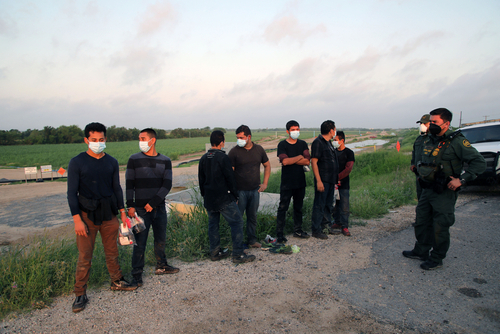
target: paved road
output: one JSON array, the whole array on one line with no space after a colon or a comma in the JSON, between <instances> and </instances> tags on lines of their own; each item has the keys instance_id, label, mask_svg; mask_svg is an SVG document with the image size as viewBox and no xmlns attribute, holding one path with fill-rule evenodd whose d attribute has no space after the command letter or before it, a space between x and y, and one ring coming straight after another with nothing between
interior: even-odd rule
<instances>
[{"instance_id":1,"label":"paved road","mask_svg":"<svg viewBox=\"0 0 500 334\"><path fill-rule=\"evenodd\" d=\"M373 315L380 320L425 332L462 333L500 333L500 260L499 256L500 220L500 196L493 196L470 202L456 209L456 223L451 229L452 238L450 250L442 268L432 271L424 271L419 268L420 261L404 258L400 251L413 249L414 237L412 228L401 231L375 241L373 245L373 260L368 267L343 274L335 288L339 290L339 295L360 310Z\"/></svg>"}]
</instances>

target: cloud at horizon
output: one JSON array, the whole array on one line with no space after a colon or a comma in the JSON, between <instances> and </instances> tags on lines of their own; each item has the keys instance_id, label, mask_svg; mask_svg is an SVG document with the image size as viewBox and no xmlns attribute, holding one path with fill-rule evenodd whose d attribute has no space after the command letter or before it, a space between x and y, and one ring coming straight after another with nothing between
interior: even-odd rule
<instances>
[{"instance_id":1,"label":"cloud at horizon","mask_svg":"<svg viewBox=\"0 0 500 334\"><path fill-rule=\"evenodd\" d=\"M257 2L240 4L227 1L203 2L148 1L127 5L116 1L77 1L35 9L30 2L6 0L1 6L0 25L0 80L1 130L34 128L75 124L82 127L93 120L104 124L139 128L151 126L167 129L223 126L232 129L243 123L255 128L282 127L290 119L296 119L304 127L318 127L323 120L332 119L344 127L390 128L412 127L422 114L438 107L448 107L455 115L453 125L457 125L460 110L466 122L499 117L500 47L498 16L500 5L493 1L453 2L456 10L449 14L447 4L428 1L369 1L362 4L350 4L340 1L321 1L312 6L304 1Z\"/></svg>"}]
</instances>

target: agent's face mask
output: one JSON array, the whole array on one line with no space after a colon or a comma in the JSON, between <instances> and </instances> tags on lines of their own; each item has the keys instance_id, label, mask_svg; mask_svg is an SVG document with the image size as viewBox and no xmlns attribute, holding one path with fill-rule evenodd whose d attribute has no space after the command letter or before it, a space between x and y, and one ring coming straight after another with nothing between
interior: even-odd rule
<instances>
[{"instance_id":1,"label":"agent's face mask","mask_svg":"<svg viewBox=\"0 0 500 334\"><path fill-rule=\"evenodd\" d=\"M429 132L433 135L438 135L442 130L441 126L437 125L433 123L431 123L429 127Z\"/></svg>"},{"instance_id":2,"label":"agent's face mask","mask_svg":"<svg viewBox=\"0 0 500 334\"><path fill-rule=\"evenodd\" d=\"M300 131L290 131L290 137L295 140L296 139L298 139L300 134Z\"/></svg>"},{"instance_id":3,"label":"agent's face mask","mask_svg":"<svg viewBox=\"0 0 500 334\"><path fill-rule=\"evenodd\" d=\"M90 150L92 150L95 154L99 154L104 151L104 150L106 147L105 142L89 142L88 146Z\"/></svg>"},{"instance_id":4,"label":"agent's face mask","mask_svg":"<svg viewBox=\"0 0 500 334\"><path fill-rule=\"evenodd\" d=\"M419 127L421 135L422 134L423 134L427 132L428 127L423 123L421 123Z\"/></svg>"},{"instance_id":5,"label":"agent's face mask","mask_svg":"<svg viewBox=\"0 0 500 334\"><path fill-rule=\"evenodd\" d=\"M333 147L337 149L338 147L339 149L340 145L339 141L333 141L332 143Z\"/></svg>"},{"instance_id":6,"label":"agent's face mask","mask_svg":"<svg viewBox=\"0 0 500 334\"><path fill-rule=\"evenodd\" d=\"M151 140L147 141L139 141L139 147L142 152L146 153L151 149L152 145L150 147L149 143Z\"/></svg>"}]
</instances>

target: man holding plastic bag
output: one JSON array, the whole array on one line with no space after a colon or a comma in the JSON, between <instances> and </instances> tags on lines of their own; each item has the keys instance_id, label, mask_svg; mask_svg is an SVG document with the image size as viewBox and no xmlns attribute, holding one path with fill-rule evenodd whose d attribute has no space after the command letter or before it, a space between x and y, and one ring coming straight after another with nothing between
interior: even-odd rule
<instances>
[{"instance_id":1,"label":"man holding plastic bag","mask_svg":"<svg viewBox=\"0 0 500 334\"><path fill-rule=\"evenodd\" d=\"M141 152L131 155L127 164L126 175L126 202L128 209L128 216L132 218L143 218L146 230L135 234L136 244L133 249L132 262L132 269L133 283L141 287L143 283L142 276L144 265L144 256L150 227L152 227L154 236L154 251L157 263L155 273L157 275L178 273L179 269L168 265L165 253L167 218L165 203L165 197L169 192L172 186L172 166L170 158L156 152L156 132L149 128L141 131L139 135L139 147Z\"/></svg>"}]
</instances>

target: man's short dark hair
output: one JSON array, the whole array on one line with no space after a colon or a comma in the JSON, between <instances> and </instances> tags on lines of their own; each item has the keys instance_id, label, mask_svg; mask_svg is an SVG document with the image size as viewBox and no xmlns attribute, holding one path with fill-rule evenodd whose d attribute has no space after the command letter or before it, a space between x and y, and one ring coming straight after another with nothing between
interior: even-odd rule
<instances>
[{"instance_id":1,"label":"man's short dark hair","mask_svg":"<svg viewBox=\"0 0 500 334\"><path fill-rule=\"evenodd\" d=\"M235 132L236 135L242 132L243 132L245 136L247 136L251 135L251 131L249 127L245 125L242 125L238 127Z\"/></svg>"},{"instance_id":2,"label":"man's short dark hair","mask_svg":"<svg viewBox=\"0 0 500 334\"><path fill-rule=\"evenodd\" d=\"M436 115L440 116L441 119L446 122L451 122L452 120L452 114L448 109L444 108L437 108L439 109L435 109L430 112L430 115Z\"/></svg>"},{"instance_id":3,"label":"man's short dark hair","mask_svg":"<svg viewBox=\"0 0 500 334\"><path fill-rule=\"evenodd\" d=\"M106 137L106 127L102 124L97 122L93 122L88 124L87 124L84 130L85 137L88 138L89 138L90 134L90 132L101 132L105 135L103 136Z\"/></svg>"},{"instance_id":4,"label":"man's short dark hair","mask_svg":"<svg viewBox=\"0 0 500 334\"><path fill-rule=\"evenodd\" d=\"M343 131L337 131L336 133L337 137L341 140L344 140L345 143L345 135Z\"/></svg>"},{"instance_id":5,"label":"man's short dark hair","mask_svg":"<svg viewBox=\"0 0 500 334\"><path fill-rule=\"evenodd\" d=\"M212 132L210 138L210 142L212 147L215 147L219 145L223 142L225 141L224 133L223 132L219 130L216 130Z\"/></svg>"},{"instance_id":6,"label":"man's short dark hair","mask_svg":"<svg viewBox=\"0 0 500 334\"><path fill-rule=\"evenodd\" d=\"M321 128L320 128L322 136L328 134L331 130L335 129L335 124L334 122L330 120L326 120L321 124Z\"/></svg>"},{"instance_id":7,"label":"man's short dark hair","mask_svg":"<svg viewBox=\"0 0 500 334\"><path fill-rule=\"evenodd\" d=\"M300 126L298 122L294 120L291 120L286 123L286 130L290 130L291 127L296 126L300 128Z\"/></svg>"},{"instance_id":8,"label":"man's short dark hair","mask_svg":"<svg viewBox=\"0 0 500 334\"><path fill-rule=\"evenodd\" d=\"M140 133L146 132L150 138L157 138L157 134L155 130L151 128L147 128L142 130L141 129Z\"/></svg>"}]
</instances>

